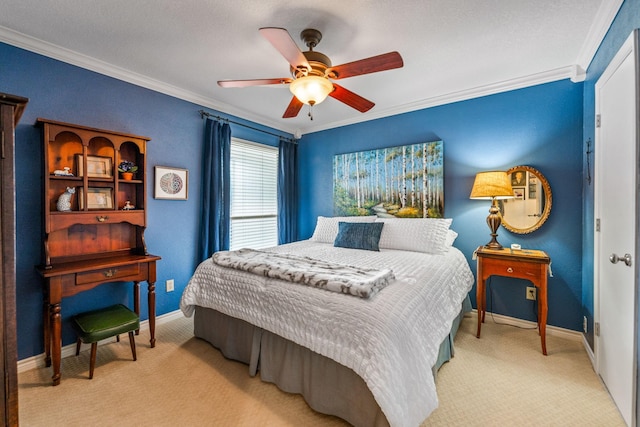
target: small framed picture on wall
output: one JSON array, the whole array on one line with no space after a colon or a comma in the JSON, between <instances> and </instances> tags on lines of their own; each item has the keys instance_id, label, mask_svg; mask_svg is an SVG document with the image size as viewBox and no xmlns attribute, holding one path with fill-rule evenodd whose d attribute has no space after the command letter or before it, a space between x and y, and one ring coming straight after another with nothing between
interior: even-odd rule
<instances>
[{"instance_id":1,"label":"small framed picture on wall","mask_svg":"<svg viewBox=\"0 0 640 427\"><path fill-rule=\"evenodd\" d=\"M154 193L154 198L157 199L182 200L187 200L188 194L188 170L184 169L164 166L155 166Z\"/></svg>"},{"instance_id":2,"label":"small framed picture on wall","mask_svg":"<svg viewBox=\"0 0 640 427\"><path fill-rule=\"evenodd\" d=\"M525 188L513 188L514 195L516 200L525 200Z\"/></svg>"}]
</instances>

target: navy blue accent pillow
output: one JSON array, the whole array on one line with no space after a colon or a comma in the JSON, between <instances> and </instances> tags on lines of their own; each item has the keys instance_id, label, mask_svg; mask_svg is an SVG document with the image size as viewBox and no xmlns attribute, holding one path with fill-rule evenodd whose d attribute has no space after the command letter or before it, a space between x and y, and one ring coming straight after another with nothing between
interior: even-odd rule
<instances>
[{"instance_id":1,"label":"navy blue accent pillow","mask_svg":"<svg viewBox=\"0 0 640 427\"><path fill-rule=\"evenodd\" d=\"M379 241L384 223L380 222L366 223L344 222L339 222L339 228L338 233L334 242L334 247L340 247L375 251L379 251Z\"/></svg>"}]
</instances>

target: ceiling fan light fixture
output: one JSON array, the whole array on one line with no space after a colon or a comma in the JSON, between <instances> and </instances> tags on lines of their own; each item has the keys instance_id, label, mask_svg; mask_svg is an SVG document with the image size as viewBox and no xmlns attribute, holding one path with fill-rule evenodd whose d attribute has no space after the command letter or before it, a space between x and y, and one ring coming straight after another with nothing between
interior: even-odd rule
<instances>
[{"instance_id":1,"label":"ceiling fan light fixture","mask_svg":"<svg viewBox=\"0 0 640 427\"><path fill-rule=\"evenodd\" d=\"M326 78L312 75L298 78L290 83L290 90L297 99L304 104L310 105L312 106L320 103L325 100L328 95L334 90L333 84Z\"/></svg>"}]
</instances>

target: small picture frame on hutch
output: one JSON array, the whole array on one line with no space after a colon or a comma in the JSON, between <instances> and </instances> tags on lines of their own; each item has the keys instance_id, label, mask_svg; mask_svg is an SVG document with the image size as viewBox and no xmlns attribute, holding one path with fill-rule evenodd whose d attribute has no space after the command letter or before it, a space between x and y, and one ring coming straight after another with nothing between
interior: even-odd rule
<instances>
[{"instance_id":1,"label":"small picture frame on hutch","mask_svg":"<svg viewBox=\"0 0 640 427\"><path fill-rule=\"evenodd\" d=\"M89 187L87 193L87 208L90 210L108 210L113 209L113 190L110 188L105 188ZM84 210L84 200L83 189L80 187L78 201L80 210Z\"/></svg>"},{"instance_id":2,"label":"small picture frame on hutch","mask_svg":"<svg viewBox=\"0 0 640 427\"><path fill-rule=\"evenodd\" d=\"M155 166L154 197L156 199L183 200L187 200L188 194L188 170L186 169L162 166Z\"/></svg>"},{"instance_id":3,"label":"small picture frame on hutch","mask_svg":"<svg viewBox=\"0 0 640 427\"><path fill-rule=\"evenodd\" d=\"M87 175L91 178L113 178L112 158L110 157L87 155ZM84 176L84 170L83 155L79 154L76 156L76 160L78 175L80 177Z\"/></svg>"}]
</instances>

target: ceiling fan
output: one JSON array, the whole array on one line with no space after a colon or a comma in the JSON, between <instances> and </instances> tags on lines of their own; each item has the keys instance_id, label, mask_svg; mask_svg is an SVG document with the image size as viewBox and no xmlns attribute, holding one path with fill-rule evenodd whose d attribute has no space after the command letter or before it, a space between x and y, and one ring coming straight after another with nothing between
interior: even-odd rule
<instances>
[{"instance_id":1,"label":"ceiling fan","mask_svg":"<svg viewBox=\"0 0 640 427\"><path fill-rule=\"evenodd\" d=\"M271 27L259 28L260 33L276 48L289 63L292 77L243 80L226 80L218 81L218 85L225 88L283 84L288 84L291 91L294 95L282 118L289 118L296 117L304 104L312 106L322 102L328 95L361 112L366 112L376 104L331 81L346 78L403 67L403 60L398 52L391 52L332 67L331 60L326 55L314 50L322 38L321 32L315 29L305 29L299 35L309 50L304 52L300 50L286 29Z\"/></svg>"}]
</instances>

